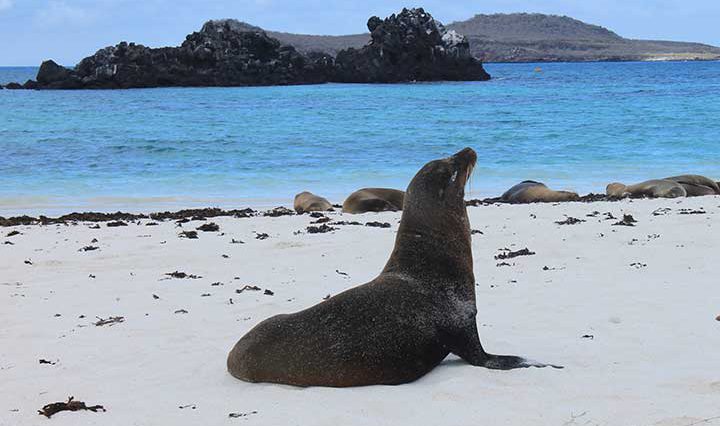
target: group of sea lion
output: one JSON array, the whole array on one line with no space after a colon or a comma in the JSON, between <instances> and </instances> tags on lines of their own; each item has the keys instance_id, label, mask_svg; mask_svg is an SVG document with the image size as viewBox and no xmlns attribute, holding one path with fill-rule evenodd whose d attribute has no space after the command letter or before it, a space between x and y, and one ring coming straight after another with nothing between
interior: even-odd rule
<instances>
[{"instance_id":1,"label":"group of sea lion","mask_svg":"<svg viewBox=\"0 0 720 426\"><path fill-rule=\"evenodd\" d=\"M712 195L720 195L720 184L704 176L696 175L683 175L660 179L655 179L632 185L627 186L621 183L612 183L607 186L606 193L609 196L615 198L624 198L628 197L637 198L645 197L654 198L666 198L689 197Z\"/></svg>"},{"instance_id":2,"label":"group of sea lion","mask_svg":"<svg viewBox=\"0 0 720 426\"><path fill-rule=\"evenodd\" d=\"M345 387L371 385L395 385L414 381L429 372L452 352L473 366L502 370L548 366L519 357L486 353L479 339L476 318L477 313L472 252L471 231L464 198L466 183L477 160L476 153L468 147L453 156L428 163L413 178L404 196L402 217L391 256L380 275L370 282L351 289L300 312L274 316L258 324L237 342L227 358L228 371L236 378L250 382L264 382L302 386Z\"/></svg>"},{"instance_id":3,"label":"group of sea lion","mask_svg":"<svg viewBox=\"0 0 720 426\"><path fill-rule=\"evenodd\" d=\"M400 190L383 188L365 188L354 192L345 200L342 206L343 213L356 214L371 212L392 211L398 211L402 210L405 194L405 192ZM296 212L300 214L308 212L327 211L331 211L334 207L327 199L306 191L295 196L294 203L294 208Z\"/></svg>"},{"instance_id":4,"label":"group of sea lion","mask_svg":"<svg viewBox=\"0 0 720 426\"><path fill-rule=\"evenodd\" d=\"M430 162L415 175L406 192L375 188L363 189L352 194L343 202L343 211L349 213L390 210L403 210L392 255L378 277L368 283L355 287L300 312L274 316L258 324L237 342L227 358L227 368L232 376L248 382L265 382L298 386L346 387L372 385L395 385L411 382L425 375L452 352L473 366L504 370L519 368L557 366L535 362L516 356L491 354L485 351L479 339L476 318L477 312L470 226L464 198L465 186L478 158L473 149L467 148L450 157ZM720 194L718 183L702 176L688 175L644 182L628 186L618 183L608 184L607 195L613 197L676 197ZM540 182L526 181L513 187L501 197L501 201L512 203L553 202L579 200L577 193L552 190ZM295 209L299 212L330 210L333 206L328 200L305 191L295 198Z\"/></svg>"},{"instance_id":5,"label":"group of sea lion","mask_svg":"<svg viewBox=\"0 0 720 426\"><path fill-rule=\"evenodd\" d=\"M666 198L689 197L712 195L720 195L720 183L704 176L696 175L682 175L661 179L655 179L632 185L625 185L621 183L610 183L606 189L606 194L610 199L633 198ZM518 204L544 202L578 201L582 198L578 194L573 192L552 190L542 183L533 181L524 181L508 190L500 197L500 201Z\"/></svg>"},{"instance_id":6,"label":"group of sea lion","mask_svg":"<svg viewBox=\"0 0 720 426\"><path fill-rule=\"evenodd\" d=\"M610 183L606 189L606 195L611 199L634 198L666 198L689 197L712 195L720 195L720 183L701 175L683 175L660 179L655 179L632 185L625 185L621 183ZM355 192L348 197L343 204L343 212L355 214L359 213L402 210L404 192L396 189L374 188L366 188ZM512 187L500 197L499 201L514 204L525 204L529 203L578 201L582 199L576 192L552 190L542 183L530 180L526 180ZM304 192L296 195L294 206L297 213L332 210L332 205L328 200L308 192Z\"/></svg>"}]
</instances>

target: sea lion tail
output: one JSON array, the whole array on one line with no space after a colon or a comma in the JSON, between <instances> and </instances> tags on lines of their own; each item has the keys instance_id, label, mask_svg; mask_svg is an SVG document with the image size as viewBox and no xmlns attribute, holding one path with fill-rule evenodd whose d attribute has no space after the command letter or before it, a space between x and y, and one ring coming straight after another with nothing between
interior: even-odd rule
<instances>
[{"instance_id":1,"label":"sea lion tail","mask_svg":"<svg viewBox=\"0 0 720 426\"><path fill-rule=\"evenodd\" d=\"M557 369L561 369L565 367L555 365L542 363L516 356L510 356L488 354L483 366L490 369L505 370L534 367L539 368L552 367Z\"/></svg>"}]
</instances>

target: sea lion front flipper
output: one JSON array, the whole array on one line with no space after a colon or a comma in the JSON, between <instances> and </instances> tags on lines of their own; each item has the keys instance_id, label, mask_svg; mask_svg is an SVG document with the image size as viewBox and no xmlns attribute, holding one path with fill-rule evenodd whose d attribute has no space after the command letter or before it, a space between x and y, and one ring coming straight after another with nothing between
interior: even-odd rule
<instances>
[{"instance_id":1,"label":"sea lion front flipper","mask_svg":"<svg viewBox=\"0 0 720 426\"><path fill-rule=\"evenodd\" d=\"M446 344L451 352L458 356L473 366L482 367L499 370L506 370L535 367L540 368L550 367L561 369L565 367L555 365L542 363L516 356L506 355L496 355L485 352L480 341L476 323L474 321L462 329L448 333L445 338Z\"/></svg>"}]
</instances>

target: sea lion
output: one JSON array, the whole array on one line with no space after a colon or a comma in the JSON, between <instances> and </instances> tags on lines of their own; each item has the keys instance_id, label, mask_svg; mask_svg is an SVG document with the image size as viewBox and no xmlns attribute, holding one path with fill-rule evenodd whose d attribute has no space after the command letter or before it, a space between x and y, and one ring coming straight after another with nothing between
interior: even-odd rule
<instances>
[{"instance_id":1,"label":"sea lion","mask_svg":"<svg viewBox=\"0 0 720 426\"><path fill-rule=\"evenodd\" d=\"M687 197L710 196L719 194L712 188L707 186L687 183L679 183L685 189Z\"/></svg>"},{"instance_id":2,"label":"sea lion","mask_svg":"<svg viewBox=\"0 0 720 426\"><path fill-rule=\"evenodd\" d=\"M665 180L670 180L681 184L686 190L688 198L689 197L711 195L720 195L720 187L718 183L704 176L698 175L680 175L682 176L677 176L665 178Z\"/></svg>"},{"instance_id":3,"label":"sea lion","mask_svg":"<svg viewBox=\"0 0 720 426\"><path fill-rule=\"evenodd\" d=\"M343 213L357 214L369 212L394 211L402 210L405 193L401 190L381 188L365 188L352 193L343 203Z\"/></svg>"},{"instance_id":4,"label":"sea lion","mask_svg":"<svg viewBox=\"0 0 720 426\"><path fill-rule=\"evenodd\" d=\"M576 193L567 191L555 191L548 188L544 183L528 180L515 185L501 196L501 201L517 204L544 202L578 201L580 196Z\"/></svg>"},{"instance_id":5,"label":"sea lion","mask_svg":"<svg viewBox=\"0 0 720 426\"><path fill-rule=\"evenodd\" d=\"M494 355L485 352L478 337L470 226L464 200L464 187L477 159L474 150L467 148L448 158L431 162L421 169L410 183L404 202L404 210L392 254L381 274L369 283L350 289L308 309L292 314L275 316L260 323L237 342L227 358L228 371L236 378L250 382L265 382L304 386L344 387L370 385L395 385L414 381L432 370L451 352L473 365L496 369L506 369L547 366L520 357Z\"/></svg>"},{"instance_id":6,"label":"sea lion","mask_svg":"<svg viewBox=\"0 0 720 426\"><path fill-rule=\"evenodd\" d=\"M653 198L671 198L684 197L688 194L683 186L678 183L671 180L658 179L643 182L638 184L627 186L621 183L612 183L607 186L606 191L607 195L614 198L624 198L628 197L635 198L640 198L644 197Z\"/></svg>"},{"instance_id":7,"label":"sea lion","mask_svg":"<svg viewBox=\"0 0 720 426\"><path fill-rule=\"evenodd\" d=\"M307 191L305 191L296 195L294 199L294 208L297 213L300 214L307 212L329 211L333 209L332 204L326 199Z\"/></svg>"}]
</instances>

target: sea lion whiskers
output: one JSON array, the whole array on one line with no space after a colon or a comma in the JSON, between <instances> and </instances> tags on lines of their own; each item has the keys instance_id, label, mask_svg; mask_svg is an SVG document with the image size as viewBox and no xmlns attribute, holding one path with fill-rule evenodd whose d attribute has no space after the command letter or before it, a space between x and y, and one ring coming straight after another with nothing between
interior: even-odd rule
<instances>
[{"instance_id":1,"label":"sea lion whiskers","mask_svg":"<svg viewBox=\"0 0 720 426\"><path fill-rule=\"evenodd\" d=\"M475 162L468 167L465 180L466 180L466 184L470 190L469 192L472 192L472 175L474 171L474 169L476 165Z\"/></svg>"}]
</instances>

